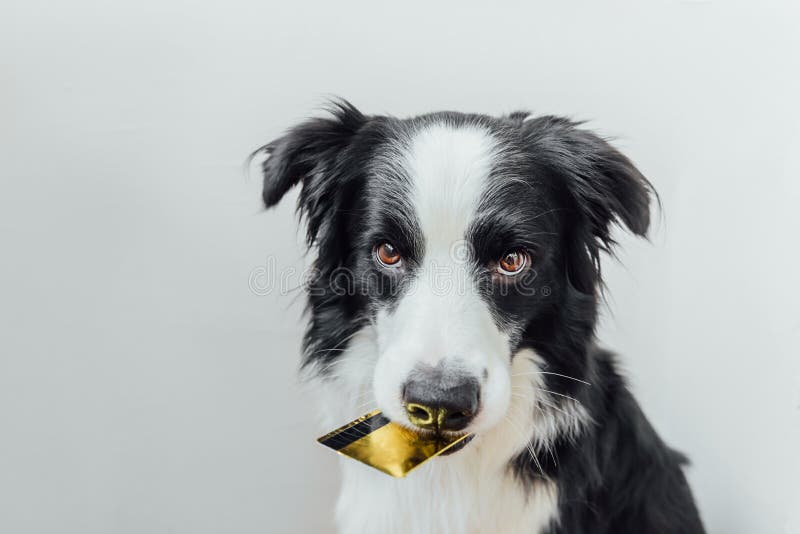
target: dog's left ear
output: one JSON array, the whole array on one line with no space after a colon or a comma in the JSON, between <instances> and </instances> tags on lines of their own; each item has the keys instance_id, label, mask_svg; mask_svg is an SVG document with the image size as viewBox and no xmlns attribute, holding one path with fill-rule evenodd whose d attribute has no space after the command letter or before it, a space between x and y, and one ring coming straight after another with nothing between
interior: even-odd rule
<instances>
[{"instance_id":1,"label":"dog's left ear","mask_svg":"<svg viewBox=\"0 0 800 534\"><path fill-rule=\"evenodd\" d=\"M615 243L611 235L613 224L617 223L639 236L645 236L650 222L650 199L655 192L651 185L630 160L598 135L580 128L580 124L560 117L548 116L527 120L525 114L515 114L508 117L516 122L523 134L523 142L532 159L542 172L549 175L554 186L565 193L563 211L568 221L565 246L566 270L571 285L582 293L593 294L601 284L600 253L611 249Z\"/></svg>"},{"instance_id":2,"label":"dog's left ear","mask_svg":"<svg viewBox=\"0 0 800 534\"><path fill-rule=\"evenodd\" d=\"M546 116L522 122L521 126L526 137L525 142L534 157L550 171L564 181L564 186L572 196L580 216L599 247L607 249L614 243L610 235L612 223L621 223L636 235L645 236L650 222L650 198L654 191L651 185L628 158L595 133L579 128L580 124L560 117Z\"/></svg>"}]
</instances>

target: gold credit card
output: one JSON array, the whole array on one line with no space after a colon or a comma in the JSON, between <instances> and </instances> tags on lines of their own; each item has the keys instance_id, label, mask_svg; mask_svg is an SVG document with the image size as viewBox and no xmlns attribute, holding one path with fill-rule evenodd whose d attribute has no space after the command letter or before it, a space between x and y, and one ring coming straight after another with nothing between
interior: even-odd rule
<instances>
[{"instance_id":1,"label":"gold credit card","mask_svg":"<svg viewBox=\"0 0 800 534\"><path fill-rule=\"evenodd\" d=\"M401 478L426 461L447 451L459 444L464 444L470 435L441 436L430 433L420 433L392 422L377 409L319 438L318 442L346 456L353 458L396 478Z\"/></svg>"}]
</instances>

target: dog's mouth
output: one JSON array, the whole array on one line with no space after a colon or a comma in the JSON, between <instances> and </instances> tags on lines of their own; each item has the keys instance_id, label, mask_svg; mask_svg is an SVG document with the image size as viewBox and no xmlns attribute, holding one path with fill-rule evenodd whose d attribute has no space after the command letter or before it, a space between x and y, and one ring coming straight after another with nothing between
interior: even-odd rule
<instances>
[{"instance_id":1,"label":"dog's mouth","mask_svg":"<svg viewBox=\"0 0 800 534\"><path fill-rule=\"evenodd\" d=\"M475 435L466 435L466 437L452 444L452 436L446 440L446 443L451 443L451 445L441 452L439 456L445 456L450 455L463 449L467 444L471 442ZM460 438L463 434L459 436Z\"/></svg>"},{"instance_id":2,"label":"dog's mouth","mask_svg":"<svg viewBox=\"0 0 800 534\"><path fill-rule=\"evenodd\" d=\"M443 432L415 429L419 434L426 441L435 443L437 456L445 456L450 455L463 449L474 438L473 434L461 432Z\"/></svg>"}]
</instances>

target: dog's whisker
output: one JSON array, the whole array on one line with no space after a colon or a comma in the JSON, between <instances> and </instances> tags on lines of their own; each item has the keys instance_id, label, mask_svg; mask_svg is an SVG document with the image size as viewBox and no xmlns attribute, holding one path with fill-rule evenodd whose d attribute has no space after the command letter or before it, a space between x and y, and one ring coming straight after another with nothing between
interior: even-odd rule
<instances>
[{"instance_id":1,"label":"dog's whisker","mask_svg":"<svg viewBox=\"0 0 800 534\"><path fill-rule=\"evenodd\" d=\"M378 405L375 399L369 398L371 399L362 400L358 402L355 406L356 409L364 408L370 405L370 404L374 405Z\"/></svg>"},{"instance_id":2,"label":"dog's whisker","mask_svg":"<svg viewBox=\"0 0 800 534\"><path fill-rule=\"evenodd\" d=\"M346 352L347 349L340 349L332 348L330 349L321 349L314 352L309 355L312 357L320 354L324 354L334 352Z\"/></svg>"},{"instance_id":3,"label":"dog's whisker","mask_svg":"<svg viewBox=\"0 0 800 534\"><path fill-rule=\"evenodd\" d=\"M515 377L537 375L550 375L557 376L568 379L585 384L585 385L589 386L593 385L591 383L571 376L559 373L552 372L538 371L534 371L526 373L520 373L512 374L511 377Z\"/></svg>"},{"instance_id":4,"label":"dog's whisker","mask_svg":"<svg viewBox=\"0 0 800 534\"><path fill-rule=\"evenodd\" d=\"M340 341L332 348L320 349L315 350L307 355L307 358L312 358L317 355L333 352L345 352L349 349L340 347L348 342L361 333L361 329L357 330ZM323 373L325 373L338 363L334 360L321 369ZM346 330L344 327L338 331Z\"/></svg>"},{"instance_id":5,"label":"dog's whisker","mask_svg":"<svg viewBox=\"0 0 800 534\"><path fill-rule=\"evenodd\" d=\"M553 391L538 387L535 387L535 389L539 390L539 391L554 395L565 398L569 399L579 404L581 404L581 402L577 399L571 396Z\"/></svg>"},{"instance_id":6,"label":"dog's whisker","mask_svg":"<svg viewBox=\"0 0 800 534\"><path fill-rule=\"evenodd\" d=\"M525 434L521 430L510 416L511 415L505 415L504 418L520 436L521 440L525 440L525 446L534 462L539 470L543 478L545 475L544 471L536 455L530 440L526 438Z\"/></svg>"},{"instance_id":7,"label":"dog's whisker","mask_svg":"<svg viewBox=\"0 0 800 534\"><path fill-rule=\"evenodd\" d=\"M363 409L370 405L374 405L377 406L377 403L375 399L368 399L368 400L362 403L357 406L356 407L357 410Z\"/></svg>"},{"instance_id":8,"label":"dog's whisker","mask_svg":"<svg viewBox=\"0 0 800 534\"><path fill-rule=\"evenodd\" d=\"M541 404L559 412L569 417L572 417L570 413L544 399L537 397L536 402L537 404Z\"/></svg>"},{"instance_id":9,"label":"dog's whisker","mask_svg":"<svg viewBox=\"0 0 800 534\"><path fill-rule=\"evenodd\" d=\"M367 388L359 391L359 392L352 396L351 401L357 401L362 400L369 397L374 401L374 392L371 388Z\"/></svg>"},{"instance_id":10,"label":"dog's whisker","mask_svg":"<svg viewBox=\"0 0 800 534\"><path fill-rule=\"evenodd\" d=\"M542 439L544 440L540 440L543 444L546 450L550 455L554 463L554 465L558 466L558 462L554 454L553 449L550 445L550 441L546 439ZM543 419L547 417L547 415L542 409L540 405L536 402L535 407L540 413Z\"/></svg>"}]
</instances>

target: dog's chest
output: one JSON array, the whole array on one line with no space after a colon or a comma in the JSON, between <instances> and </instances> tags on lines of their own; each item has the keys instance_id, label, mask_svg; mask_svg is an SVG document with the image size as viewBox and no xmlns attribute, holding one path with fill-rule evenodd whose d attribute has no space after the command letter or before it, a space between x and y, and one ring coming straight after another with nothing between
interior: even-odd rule
<instances>
[{"instance_id":1,"label":"dog's chest","mask_svg":"<svg viewBox=\"0 0 800 534\"><path fill-rule=\"evenodd\" d=\"M519 533L534 534L542 532L557 515L557 496L554 484L543 483L529 488L522 487L504 468L491 468L481 463L476 452L471 454L466 450L449 457L437 458L419 468L404 479L397 480L349 460L343 460L343 484L337 508L337 521L341 534L380 533L439 534Z\"/></svg>"}]
</instances>

